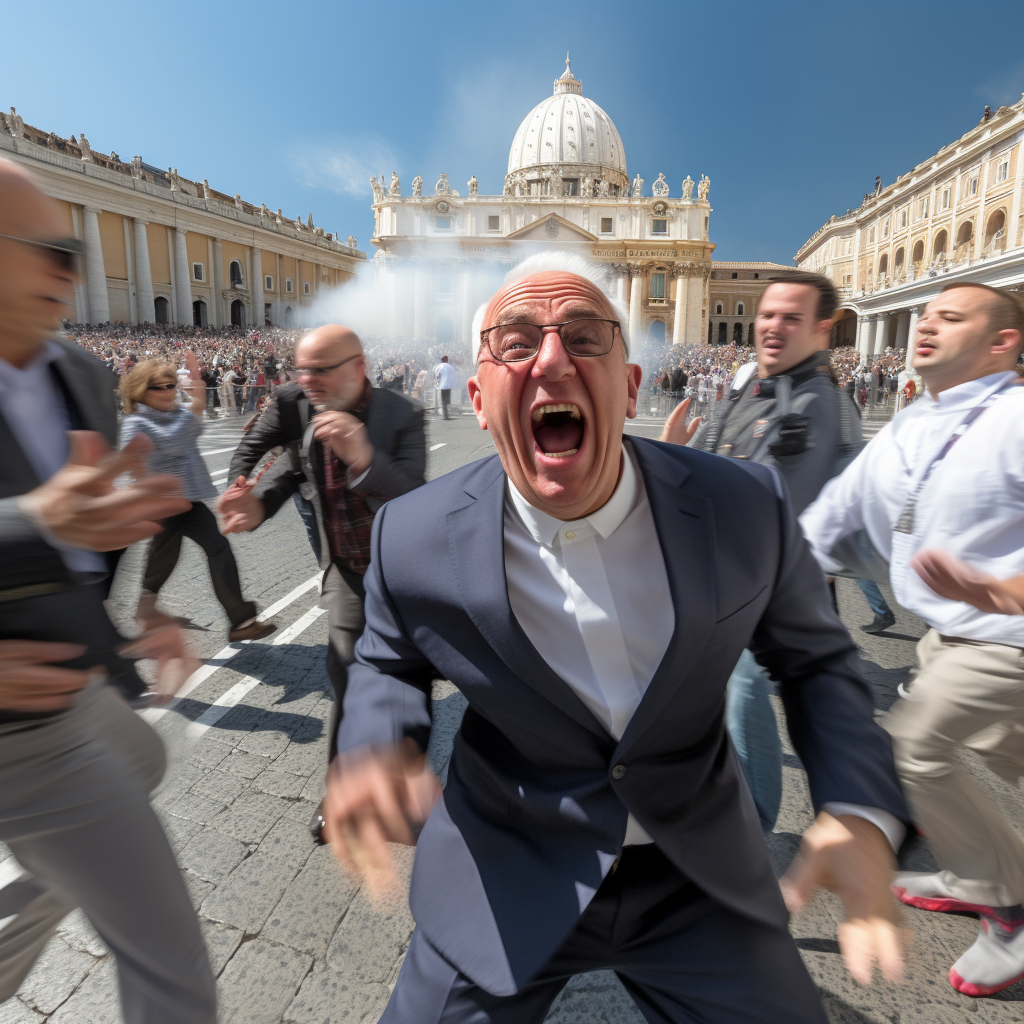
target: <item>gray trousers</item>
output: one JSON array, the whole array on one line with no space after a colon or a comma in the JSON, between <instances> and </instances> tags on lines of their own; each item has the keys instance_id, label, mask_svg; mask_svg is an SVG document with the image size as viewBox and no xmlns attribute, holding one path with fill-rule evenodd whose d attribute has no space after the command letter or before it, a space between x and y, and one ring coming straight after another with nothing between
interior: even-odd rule
<instances>
[{"instance_id":1,"label":"gray trousers","mask_svg":"<svg viewBox=\"0 0 1024 1024\"><path fill-rule=\"evenodd\" d=\"M337 752L337 735L347 683L348 668L354 660L354 647L365 626L364 604L365 594L362 577L352 573L344 573L333 563L325 573L319 607L327 609L329 628L329 642L327 654L327 667L329 679L334 693L334 705L329 725L328 763L332 760Z\"/></svg>"},{"instance_id":2,"label":"gray trousers","mask_svg":"<svg viewBox=\"0 0 1024 1024\"><path fill-rule=\"evenodd\" d=\"M1 920L7 919L0 927L0 1003L15 993L64 916L79 906L116 957L123 1018L129 1024L215 1024L216 991L207 953L189 895L167 839L148 799L167 766L161 740L103 683L88 685L72 708L27 730L0 725L0 835L28 876L0 890Z\"/></svg>"}]
</instances>

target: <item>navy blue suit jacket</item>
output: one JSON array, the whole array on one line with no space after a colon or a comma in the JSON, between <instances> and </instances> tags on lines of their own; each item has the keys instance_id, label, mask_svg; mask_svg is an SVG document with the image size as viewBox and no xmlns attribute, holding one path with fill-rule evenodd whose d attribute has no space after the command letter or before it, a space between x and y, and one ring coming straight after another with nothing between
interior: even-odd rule
<instances>
[{"instance_id":1,"label":"navy blue suit jacket","mask_svg":"<svg viewBox=\"0 0 1024 1024\"><path fill-rule=\"evenodd\" d=\"M874 721L870 690L855 665L856 648L832 608L822 575L808 550L778 476L764 467L639 438L627 438L638 458L670 584L677 626L667 651L622 739L617 743L530 643L509 607L503 561L504 472L497 456L466 466L384 505L374 523L372 563L366 577L366 627L350 669L338 749L388 745L411 736L424 750L429 739L431 677L451 679L469 701L452 753L444 796L431 813L418 842L410 902L418 926L441 953L476 984L497 995L511 994L531 980L569 934L621 848L629 810L678 869L717 901L752 919L785 928L787 917L753 805L723 724L725 686L742 650L749 647L780 683L791 736L809 776L813 805L837 800L881 808L909 821L886 734Z\"/></svg>"}]
</instances>

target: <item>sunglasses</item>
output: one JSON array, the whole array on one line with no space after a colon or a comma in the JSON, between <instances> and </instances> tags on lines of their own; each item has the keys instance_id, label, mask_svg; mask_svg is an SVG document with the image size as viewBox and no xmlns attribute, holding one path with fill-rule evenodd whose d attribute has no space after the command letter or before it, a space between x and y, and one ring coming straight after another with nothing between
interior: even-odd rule
<instances>
[{"instance_id":1,"label":"sunglasses","mask_svg":"<svg viewBox=\"0 0 1024 1024\"><path fill-rule=\"evenodd\" d=\"M297 367L294 371L297 376L306 376L316 378L321 378L326 376L345 364L364 355L361 351L333 365L322 367Z\"/></svg>"},{"instance_id":2,"label":"sunglasses","mask_svg":"<svg viewBox=\"0 0 1024 1024\"><path fill-rule=\"evenodd\" d=\"M164 391L176 390L177 385L172 383L164 383L162 384L153 384L148 386L147 390Z\"/></svg>"},{"instance_id":3,"label":"sunglasses","mask_svg":"<svg viewBox=\"0 0 1024 1024\"><path fill-rule=\"evenodd\" d=\"M77 259L84 251L84 243L74 238L51 240L42 240L28 239L0 233L0 237L45 250L47 253L62 270L77 272Z\"/></svg>"}]
</instances>

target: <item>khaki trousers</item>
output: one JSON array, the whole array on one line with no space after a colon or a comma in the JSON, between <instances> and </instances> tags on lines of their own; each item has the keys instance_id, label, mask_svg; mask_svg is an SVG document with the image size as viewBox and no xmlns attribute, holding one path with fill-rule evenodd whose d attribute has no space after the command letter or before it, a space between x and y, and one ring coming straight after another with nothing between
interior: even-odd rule
<instances>
[{"instance_id":1,"label":"khaki trousers","mask_svg":"<svg viewBox=\"0 0 1024 1024\"><path fill-rule=\"evenodd\" d=\"M934 848L941 867L959 876L958 895L967 901L1006 907L1024 902L1024 844L990 794L967 774L958 761L958 748L963 745L979 754L994 773L1016 786L1024 771L1024 649L946 636L930 630L917 645L919 668L907 699L899 700L883 722L892 737L896 766L906 793Z\"/></svg>"}]
</instances>

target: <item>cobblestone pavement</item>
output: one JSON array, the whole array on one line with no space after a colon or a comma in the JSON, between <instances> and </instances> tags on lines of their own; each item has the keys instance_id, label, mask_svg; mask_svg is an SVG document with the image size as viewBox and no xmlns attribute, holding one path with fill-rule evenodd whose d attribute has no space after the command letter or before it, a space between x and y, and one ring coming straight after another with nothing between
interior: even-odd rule
<instances>
[{"instance_id":1,"label":"cobblestone pavement","mask_svg":"<svg viewBox=\"0 0 1024 1024\"><path fill-rule=\"evenodd\" d=\"M191 618L190 637L207 663L198 685L169 711L146 714L169 748L172 767L154 802L170 836L206 935L218 980L223 1024L310 1024L375 1022L385 1004L413 928L403 888L377 904L335 866L329 850L312 847L305 826L322 792L330 691L324 667L326 619L316 607L316 568L298 516L290 503L258 532L233 539L245 592L273 614L282 629L262 642L225 647L226 626L199 550L189 543L162 599L167 608ZM945 979L950 966L977 934L974 918L909 911L905 917L913 936L906 983L859 988L844 971L836 945L837 902L821 895L792 924L792 931L836 1024L935 1024L1024 1021L1024 984L993 998L973 1001L954 992ZM0 1024L103 1024L120 1021L112 958L82 916L76 912L66 920L16 997L0 1007ZM857 638L880 711L895 701L897 684L907 679L921 623L904 612L886 635L872 639L855 628L870 617L859 589L840 583L841 610ZM606 972L574 978L550 1012L549 1024L643 1024L616 977ZM770 846L778 871L784 869L811 819L804 773L791 749L786 754L784 807ZM494 451L488 437L466 418L429 424L430 477ZM429 756L441 773L463 709L462 697L447 683L434 690L435 729ZM237 419L210 424L202 446L216 479L221 482L240 429ZM125 559L116 612L126 619L136 598L142 551L133 549ZM1021 794L985 775L1017 826L1024 822ZM927 848L919 843L903 866L925 870L932 865ZM410 874L412 850L395 848L403 879ZM655 437L660 427L647 422L631 429Z\"/></svg>"}]
</instances>

